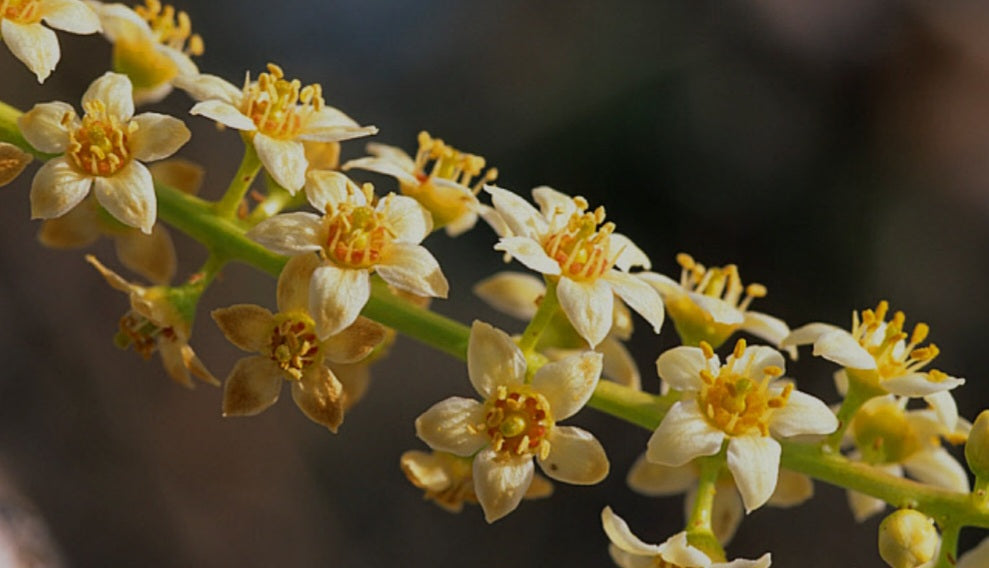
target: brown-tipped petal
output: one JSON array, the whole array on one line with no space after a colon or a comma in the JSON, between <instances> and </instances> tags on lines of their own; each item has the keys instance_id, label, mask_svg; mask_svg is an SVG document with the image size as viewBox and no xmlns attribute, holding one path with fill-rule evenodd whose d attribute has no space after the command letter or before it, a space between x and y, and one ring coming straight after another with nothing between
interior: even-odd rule
<instances>
[{"instance_id":1,"label":"brown-tipped petal","mask_svg":"<svg viewBox=\"0 0 989 568\"><path fill-rule=\"evenodd\" d=\"M386 327L364 317L359 317L354 323L339 333L328 338L322 343L326 358L333 363L353 363L361 360L368 356L386 337Z\"/></svg>"},{"instance_id":2,"label":"brown-tipped petal","mask_svg":"<svg viewBox=\"0 0 989 568\"><path fill-rule=\"evenodd\" d=\"M14 180L24 169L29 164L32 159L31 155L24 152L16 146L6 143L0 143L0 187L6 185Z\"/></svg>"},{"instance_id":3,"label":"brown-tipped petal","mask_svg":"<svg viewBox=\"0 0 989 568\"><path fill-rule=\"evenodd\" d=\"M335 434L339 426L343 421L344 413L342 402L342 385L327 367L319 365L304 374L301 380L292 383L292 396L299 409L311 420L326 427Z\"/></svg>"},{"instance_id":4,"label":"brown-tipped petal","mask_svg":"<svg viewBox=\"0 0 989 568\"><path fill-rule=\"evenodd\" d=\"M282 380L281 372L275 363L266 357L256 356L240 359L226 380L222 408L223 416L248 416L255 415L265 410L277 401L280 393Z\"/></svg>"},{"instance_id":5,"label":"brown-tipped petal","mask_svg":"<svg viewBox=\"0 0 989 568\"><path fill-rule=\"evenodd\" d=\"M161 224L154 224L150 234L146 234L136 229L129 229L115 235L115 245L118 258L124 266L152 282L163 285L168 283L174 276L176 269L176 254L173 242L168 231Z\"/></svg>"},{"instance_id":6,"label":"brown-tipped petal","mask_svg":"<svg viewBox=\"0 0 989 568\"><path fill-rule=\"evenodd\" d=\"M260 352L267 342L274 326L274 317L270 311L262 307L250 304L238 304L229 307L212 310L211 315L228 340L241 349L250 352Z\"/></svg>"},{"instance_id":7,"label":"brown-tipped petal","mask_svg":"<svg viewBox=\"0 0 989 568\"><path fill-rule=\"evenodd\" d=\"M368 389L371 377L368 363L357 363L355 364L330 364L331 370L341 383L343 388L342 401L344 412L348 411L361 400Z\"/></svg>"},{"instance_id":8,"label":"brown-tipped petal","mask_svg":"<svg viewBox=\"0 0 989 568\"><path fill-rule=\"evenodd\" d=\"M101 274L110 286L120 291L130 294L134 293L139 288L130 284L116 273L106 267L92 255L86 255L85 260L95 267Z\"/></svg>"},{"instance_id":9,"label":"brown-tipped petal","mask_svg":"<svg viewBox=\"0 0 989 568\"><path fill-rule=\"evenodd\" d=\"M39 241L45 246L58 249L72 249L84 247L93 243L99 238L101 231L95 200L90 197L61 217L50 219L44 221L38 234Z\"/></svg>"},{"instance_id":10,"label":"brown-tipped petal","mask_svg":"<svg viewBox=\"0 0 989 568\"><path fill-rule=\"evenodd\" d=\"M162 363L168 375L176 382L188 388L194 388L194 384L185 361L182 347L187 345L177 341L165 339L161 339L158 343L158 348Z\"/></svg>"},{"instance_id":11,"label":"brown-tipped petal","mask_svg":"<svg viewBox=\"0 0 989 568\"><path fill-rule=\"evenodd\" d=\"M201 186L205 172L203 167L191 161L179 158L170 158L147 166L152 175L154 181L171 187L191 195L197 194Z\"/></svg>"},{"instance_id":12,"label":"brown-tipped petal","mask_svg":"<svg viewBox=\"0 0 989 568\"><path fill-rule=\"evenodd\" d=\"M220 381L209 371L188 344L183 344L181 347L182 358L185 366L192 375L204 382L217 387L221 385Z\"/></svg>"}]
</instances>

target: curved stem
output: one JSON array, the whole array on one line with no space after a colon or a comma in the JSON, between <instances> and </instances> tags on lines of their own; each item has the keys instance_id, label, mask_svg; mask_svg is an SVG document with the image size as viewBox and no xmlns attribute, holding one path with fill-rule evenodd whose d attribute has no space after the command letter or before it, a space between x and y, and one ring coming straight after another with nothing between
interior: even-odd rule
<instances>
[{"instance_id":1,"label":"curved stem","mask_svg":"<svg viewBox=\"0 0 989 568\"><path fill-rule=\"evenodd\" d=\"M724 465L724 450L715 456L698 458L697 462L700 467L698 486L694 504L687 522L686 530L690 544L702 550L708 557L717 562L722 562L726 560L724 551L714 534L712 524L712 514L717 488L717 482Z\"/></svg>"},{"instance_id":2,"label":"curved stem","mask_svg":"<svg viewBox=\"0 0 989 568\"><path fill-rule=\"evenodd\" d=\"M245 148L242 160L225 193L215 206L216 213L221 217L229 219L235 219L250 186L261 168L261 163L253 144L245 139Z\"/></svg>"},{"instance_id":3,"label":"curved stem","mask_svg":"<svg viewBox=\"0 0 989 568\"><path fill-rule=\"evenodd\" d=\"M955 523L952 523L941 526L942 534L941 545L938 554L937 561L933 568L955 568L957 564L957 550L960 531L961 526Z\"/></svg>"},{"instance_id":4,"label":"curved stem","mask_svg":"<svg viewBox=\"0 0 989 568\"><path fill-rule=\"evenodd\" d=\"M546 291L538 307L537 312L525 329L519 342L519 347L526 356L531 355L539 341L540 336L547 327L559 309L559 304L556 292L556 282L551 280L547 280L546 285Z\"/></svg>"}]
</instances>

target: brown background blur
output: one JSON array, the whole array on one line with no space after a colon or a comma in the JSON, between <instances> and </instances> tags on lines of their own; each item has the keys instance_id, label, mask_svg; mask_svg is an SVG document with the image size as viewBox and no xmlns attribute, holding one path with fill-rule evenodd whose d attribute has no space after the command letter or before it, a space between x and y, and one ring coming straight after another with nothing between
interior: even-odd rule
<instances>
[{"instance_id":1,"label":"brown background blur","mask_svg":"<svg viewBox=\"0 0 989 568\"><path fill-rule=\"evenodd\" d=\"M500 185L522 193L543 183L607 206L610 218L651 256L656 270L676 277L675 253L686 250L706 264L738 263L744 280L765 283L770 295L753 306L798 325L814 320L848 325L851 312L887 298L913 322L927 321L942 352L936 367L969 380L957 398L969 419L989 402L983 369L989 314L989 6L982 2L898 2L881 0L672 2L346 2L181 1L207 45L199 67L236 83L273 60L290 76L323 84L327 102L382 130L376 140L411 149L420 128L486 158L501 170ZM659 542L682 527L681 500L640 498L624 486L624 475L649 438L647 433L589 409L573 420L601 438L613 462L607 482L589 489L559 485L552 500L528 503L491 527L474 507L455 517L425 502L397 468L401 451L425 446L414 437L413 418L446 395L471 395L464 365L405 338L389 360L376 367L373 388L335 437L303 418L288 397L255 419L221 419L219 390L204 386L188 392L167 379L158 363L116 350L109 340L127 303L75 254L41 249L34 239L39 223L29 221L28 192L31 171L2 192L0 256L0 470L46 520L66 566L608 566L599 512L609 504L648 542ZM751 559L770 550L778 567L881 566L874 544L878 519L855 527L841 491L817 484L817 498L795 512L762 508L747 518L728 551ZM43 87L5 50L0 48L0 98L27 110L35 101L64 100L76 105L83 90L109 66L109 48L101 38L59 34L64 58ZM456 242L437 234L427 241L452 281L451 299L433 305L465 323L478 316L515 332L521 327L471 299L472 283L503 268L490 231L484 226ZM206 197L218 197L239 161L240 138L185 113L193 101L177 92L153 109L187 118L195 136L180 154L208 166ZM273 306L273 279L233 265L203 298L205 310L239 301ZM213 372L223 378L241 353L225 342L203 311L192 342ZM652 361L675 340L669 323L656 339L641 321L633 343L649 391L659 388ZM804 388L833 403L832 369L804 353L788 370ZM202 249L178 236L182 277L203 261ZM109 243L101 242L95 254L118 269ZM344 158L362 156L363 141L344 144ZM9 525L18 519L10 507L0 510ZM965 547L984 535L963 533Z\"/></svg>"}]
</instances>

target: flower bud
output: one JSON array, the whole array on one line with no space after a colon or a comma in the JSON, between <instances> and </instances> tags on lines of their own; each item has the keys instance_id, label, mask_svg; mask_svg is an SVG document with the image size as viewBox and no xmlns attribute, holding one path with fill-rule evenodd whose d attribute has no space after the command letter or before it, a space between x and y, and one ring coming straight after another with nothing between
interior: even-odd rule
<instances>
[{"instance_id":1,"label":"flower bud","mask_svg":"<svg viewBox=\"0 0 989 568\"><path fill-rule=\"evenodd\" d=\"M989 478L989 410L984 410L978 416L973 425L965 447L965 456L970 470L981 480Z\"/></svg>"},{"instance_id":2,"label":"flower bud","mask_svg":"<svg viewBox=\"0 0 989 568\"><path fill-rule=\"evenodd\" d=\"M932 519L917 511L909 509L900 509L884 519L879 528L878 542L880 555L891 568L916 568L930 561L936 553L940 539Z\"/></svg>"}]
</instances>

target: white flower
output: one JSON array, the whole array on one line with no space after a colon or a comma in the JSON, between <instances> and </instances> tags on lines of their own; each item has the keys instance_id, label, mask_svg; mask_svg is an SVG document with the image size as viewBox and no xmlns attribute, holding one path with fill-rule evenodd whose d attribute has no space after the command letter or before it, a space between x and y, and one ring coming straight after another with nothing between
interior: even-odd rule
<instances>
[{"instance_id":1,"label":"white flower","mask_svg":"<svg viewBox=\"0 0 989 568\"><path fill-rule=\"evenodd\" d=\"M664 318L662 301L655 290L627 272L633 266L650 267L649 258L625 236L614 232L614 223L604 223L605 214L603 206L592 212L587 211L588 203L581 197L572 198L547 187L535 188L532 193L541 210L536 209L516 194L494 186L485 186L499 215L507 225L510 235L501 237L495 249L508 253L528 267L556 281L557 293L561 307L578 333L593 347L599 344L611 329L615 294L646 319L658 334Z\"/></svg>"},{"instance_id":2,"label":"white flower","mask_svg":"<svg viewBox=\"0 0 989 568\"><path fill-rule=\"evenodd\" d=\"M303 142L335 142L375 134L378 128L371 126L361 126L338 109L325 105L320 84L314 84L303 87L298 80L287 81L278 65L268 64L268 72L259 74L257 81L251 81L248 73L242 90L216 76L205 74L194 77L176 77L175 85L186 91L195 99L201 101L190 110L191 114L205 116L221 124L241 131L250 138L262 164L276 182L293 194L305 185L308 165Z\"/></svg>"},{"instance_id":3,"label":"white flower","mask_svg":"<svg viewBox=\"0 0 989 568\"><path fill-rule=\"evenodd\" d=\"M543 365L527 382L527 364L524 355L507 334L479 321L475 321L471 330L468 349L468 373L472 384L485 402L459 397L451 397L434 405L416 419L416 434L433 449L461 456L475 456L472 471L475 493L488 522L493 522L514 510L528 490L534 475L533 457L537 459L544 473L551 478L568 483L585 485L599 482L608 474L609 464L603 448L593 435L577 427L559 426L555 422L571 417L582 408L593 393L601 371L601 354L588 352Z\"/></svg>"},{"instance_id":4,"label":"white flower","mask_svg":"<svg viewBox=\"0 0 989 568\"><path fill-rule=\"evenodd\" d=\"M95 13L80 0L0 0L0 35L13 54L27 66L42 84L54 69L60 58L60 48L55 33L43 26L42 22L53 28L78 34L90 34L100 31L100 23Z\"/></svg>"},{"instance_id":5,"label":"white flower","mask_svg":"<svg viewBox=\"0 0 989 568\"><path fill-rule=\"evenodd\" d=\"M747 513L763 505L773 493L777 483L781 448L775 437L788 437L807 434L829 434L838 427L837 419L824 403L813 397L795 390L790 382L775 380L783 374L784 358L776 350L763 346L746 347L744 340L739 340L724 366L708 344L702 343L700 348L678 347L663 353L656 362L659 375L669 387L683 392L683 398L671 408L649 441L646 456L649 461L669 466L681 466L698 457L718 454L727 439L727 465L741 494Z\"/></svg>"},{"instance_id":6,"label":"white flower","mask_svg":"<svg viewBox=\"0 0 989 568\"><path fill-rule=\"evenodd\" d=\"M84 117L79 118L71 106L62 102L40 103L18 119L18 126L29 143L42 152L64 154L47 162L35 175L30 192L32 218L50 219L62 216L82 201L93 188L97 200L114 218L149 235L156 218L157 203L151 172L140 162L157 160L170 156L190 139L190 132L179 119L155 113L144 113L135 117L131 82L125 75L106 73L92 83L83 96Z\"/></svg>"},{"instance_id":7,"label":"white flower","mask_svg":"<svg viewBox=\"0 0 989 568\"><path fill-rule=\"evenodd\" d=\"M704 552L688 543L686 532L677 533L662 544L654 545L645 543L632 533L626 522L612 511L610 507L605 507L602 512L602 521L603 527L611 542L609 551L615 563L622 568L652 568L657 567L684 568L768 568L771 564L771 556L768 552L757 560L736 559L730 562L714 562Z\"/></svg>"},{"instance_id":8,"label":"white flower","mask_svg":"<svg viewBox=\"0 0 989 568\"><path fill-rule=\"evenodd\" d=\"M370 296L371 284L370 275L374 270L389 284L418 296L446 297L449 286L436 260L420 243L430 231L431 221L427 212L412 198L390 194L376 201L370 185L359 188L339 172L314 171L309 174L306 191L309 202L324 215L300 212L277 215L261 222L249 231L246 235L276 252L289 255L308 255L318 251L323 262L313 275L310 287L310 312L315 320L320 339L335 334L354 322Z\"/></svg>"},{"instance_id":9,"label":"white flower","mask_svg":"<svg viewBox=\"0 0 989 568\"><path fill-rule=\"evenodd\" d=\"M661 274L650 272L636 274L655 288L660 294L682 340L694 344L702 340L717 348L736 331L743 331L770 342L779 349L781 340L791 332L786 323L775 317L747 309L752 300L766 295L766 288L760 284L751 283L743 287L736 265L707 268L696 262L689 254L681 253L676 258L682 269L679 282ZM796 359L796 348L789 348L790 357Z\"/></svg>"},{"instance_id":10,"label":"white flower","mask_svg":"<svg viewBox=\"0 0 989 568\"><path fill-rule=\"evenodd\" d=\"M492 168L484 172L485 161L482 157L461 152L422 131L418 136L419 149L414 159L398 147L371 143L366 147L371 156L350 161L343 165L344 171L353 168L362 169L394 177L399 181L401 192L419 201L431 214L436 228L444 227L449 236L458 236L475 225L479 215L489 215L491 208L480 203L476 196L484 183L495 181L498 171ZM427 174L427 168L432 160L432 165Z\"/></svg>"},{"instance_id":11,"label":"white flower","mask_svg":"<svg viewBox=\"0 0 989 568\"><path fill-rule=\"evenodd\" d=\"M965 383L964 379L952 377L938 370L921 371L940 353L935 344L918 347L927 337L930 328L924 323L918 323L910 335L904 332L905 315L898 310L890 321L885 320L889 307L888 301L881 301L875 310L863 310L860 320L858 311L854 312L851 332L826 323L811 323L795 330L782 341L784 346L814 344L813 354L843 366L849 376L874 389L875 394L889 393L901 396L920 397L952 389Z\"/></svg>"}]
</instances>

